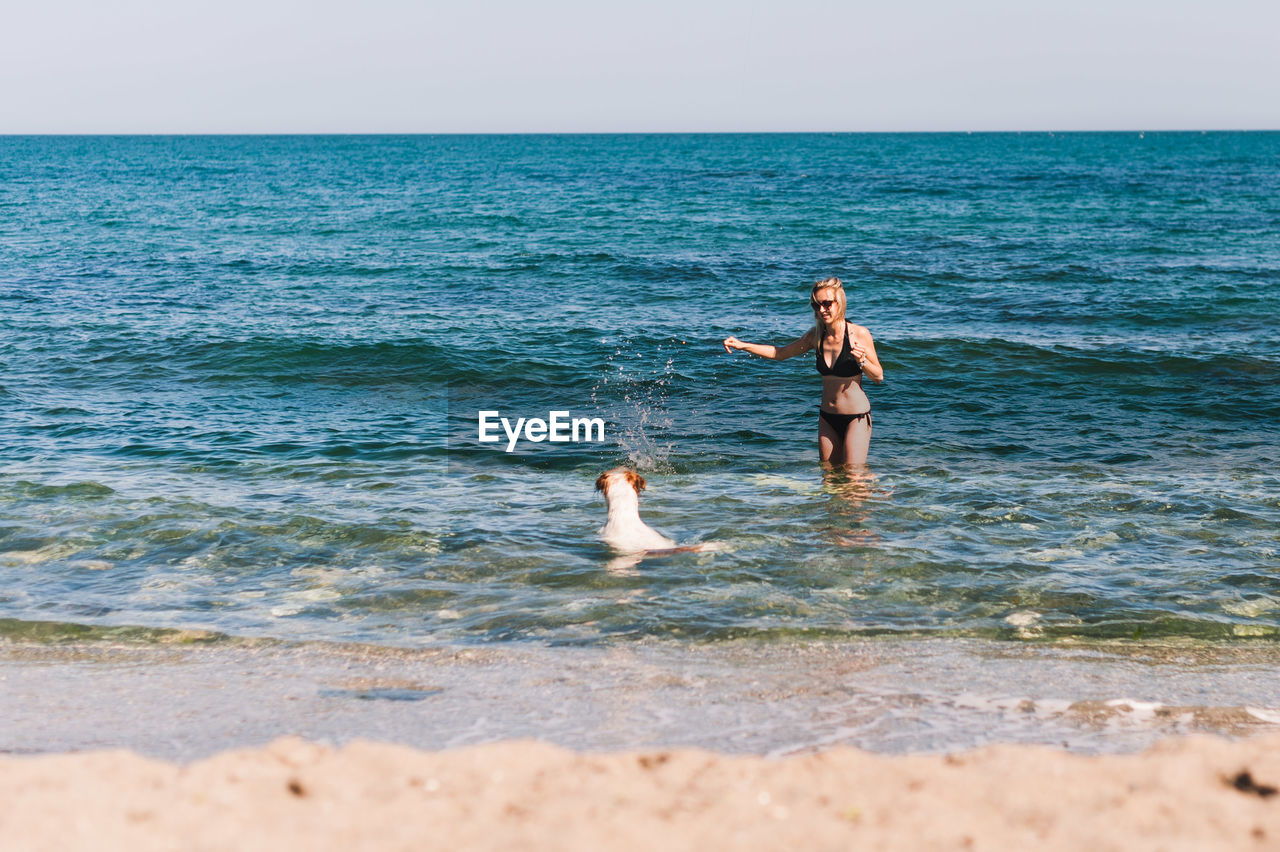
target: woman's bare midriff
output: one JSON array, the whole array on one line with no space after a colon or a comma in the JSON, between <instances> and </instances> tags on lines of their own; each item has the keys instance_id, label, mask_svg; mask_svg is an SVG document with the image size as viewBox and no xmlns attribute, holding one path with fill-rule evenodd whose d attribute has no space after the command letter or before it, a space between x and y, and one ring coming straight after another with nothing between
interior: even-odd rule
<instances>
[{"instance_id":1,"label":"woman's bare midriff","mask_svg":"<svg viewBox=\"0 0 1280 852\"><path fill-rule=\"evenodd\" d=\"M821 409L832 413L855 414L867 411L870 407L869 400L862 388L860 376L848 377L824 376Z\"/></svg>"}]
</instances>

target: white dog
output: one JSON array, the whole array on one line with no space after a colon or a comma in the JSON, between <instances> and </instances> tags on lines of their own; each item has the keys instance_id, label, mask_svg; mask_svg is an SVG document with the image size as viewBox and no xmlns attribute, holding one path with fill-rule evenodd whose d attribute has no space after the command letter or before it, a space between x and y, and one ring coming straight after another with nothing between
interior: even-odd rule
<instances>
[{"instance_id":1,"label":"white dog","mask_svg":"<svg viewBox=\"0 0 1280 852\"><path fill-rule=\"evenodd\" d=\"M594 487L605 495L608 513L607 521L599 531L600 538L617 550L628 554L661 555L688 552L709 552L723 549L719 542L714 542L678 547L674 541L650 527L641 520L638 510L639 493L647 487L644 478L631 468L620 467L601 473Z\"/></svg>"}]
</instances>

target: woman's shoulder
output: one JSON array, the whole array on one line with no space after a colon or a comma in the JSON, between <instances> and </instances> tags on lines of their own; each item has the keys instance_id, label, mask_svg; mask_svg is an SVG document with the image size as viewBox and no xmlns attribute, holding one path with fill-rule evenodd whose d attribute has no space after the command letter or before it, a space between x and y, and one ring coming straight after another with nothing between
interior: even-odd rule
<instances>
[{"instance_id":1,"label":"woman's shoulder","mask_svg":"<svg viewBox=\"0 0 1280 852\"><path fill-rule=\"evenodd\" d=\"M870 331L864 326L858 325L858 324L846 321L850 335L860 338L866 339L871 337Z\"/></svg>"}]
</instances>

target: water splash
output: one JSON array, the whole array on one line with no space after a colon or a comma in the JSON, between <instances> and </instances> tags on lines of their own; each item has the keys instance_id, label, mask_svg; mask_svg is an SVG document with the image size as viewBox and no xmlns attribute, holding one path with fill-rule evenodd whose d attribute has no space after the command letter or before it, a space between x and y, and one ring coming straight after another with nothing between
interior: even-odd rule
<instances>
[{"instance_id":1,"label":"water splash","mask_svg":"<svg viewBox=\"0 0 1280 852\"><path fill-rule=\"evenodd\" d=\"M629 339L618 344L607 358L604 376L592 387L591 400L594 407L607 413L607 420L615 425L618 447L625 453L627 462L642 472L671 474L676 471L670 460L676 445L665 433L674 425L668 407L668 394L675 375L674 356L663 354L663 347L660 343L651 353L641 349Z\"/></svg>"}]
</instances>

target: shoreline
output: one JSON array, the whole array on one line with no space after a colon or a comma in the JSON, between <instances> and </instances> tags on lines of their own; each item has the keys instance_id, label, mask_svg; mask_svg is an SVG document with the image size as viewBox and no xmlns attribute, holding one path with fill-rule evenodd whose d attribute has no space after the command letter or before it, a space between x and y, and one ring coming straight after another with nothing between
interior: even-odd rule
<instances>
[{"instance_id":1,"label":"shoreline","mask_svg":"<svg viewBox=\"0 0 1280 852\"><path fill-rule=\"evenodd\" d=\"M692 749L583 754L537 742L511 742L432 752L359 740L337 750L292 737L258 749L230 751L182 767L121 751L0 759L0 834L23 849L98 850L307 848L315 850L455 848L476 849L848 849L1257 849L1273 847L1280 835L1280 733L1234 743L1206 736L1167 741L1139 755L1077 756L1041 746L997 746L949 755L883 756L843 747L778 759L732 756Z\"/></svg>"},{"instance_id":2,"label":"shoreline","mask_svg":"<svg viewBox=\"0 0 1280 852\"><path fill-rule=\"evenodd\" d=\"M150 757L185 762L290 736L336 745L367 738L432 751L516 740L536 740L583 752L697 747L720 753L780 757L846 746L887 754L945 753L998 744L1055 746L1080 754L1138 752L1174 735L1211 734L1235 739L1280 731L1280 664L1270 643L1218 645L1184 642L1069 643L1040 644L958 639L867 639L830 642L621 643L589 647L503 644L406 649L374 646L238 641L184 644L178 643L0 642L0 754L32 754L125 748Z\"/></svg>"}]
</instances>

